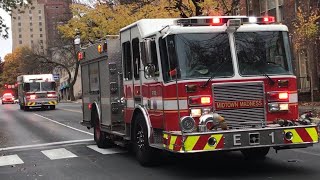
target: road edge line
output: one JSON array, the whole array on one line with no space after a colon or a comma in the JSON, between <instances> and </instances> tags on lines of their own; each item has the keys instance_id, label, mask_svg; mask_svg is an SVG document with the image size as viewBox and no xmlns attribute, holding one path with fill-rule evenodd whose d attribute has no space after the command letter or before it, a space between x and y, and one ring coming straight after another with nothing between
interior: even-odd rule
<instances>
[{"instance_id":1,"label":"road edge line","mask_svg":"<svg viewBox=\"0 0 320 180\"><path fill-rule=\"evenodd\" d=\"M32 113L35 115L42 118L52 122L63 126L74 130L80 132L93 136L93 134L79 129L69 126L59 122L46 117L38 114L36 113Z\"/></svg>"},{"instance_id":2,"label":"road edge line","mask_svg":"<svg viewBox=\"0 0 320 180\"><path fill-rule=\"evenodd\" d=\"M93 139L80 139L82 140L78 140L62 141L49 143L37 144L31 145L15 146L3 148L0 148L0 151L17 150L18 149L32 148L43 147L57 145L61 145L75 143L83 142L87 142L92 141L93 143Z\"/></svg>"}]
</instances>

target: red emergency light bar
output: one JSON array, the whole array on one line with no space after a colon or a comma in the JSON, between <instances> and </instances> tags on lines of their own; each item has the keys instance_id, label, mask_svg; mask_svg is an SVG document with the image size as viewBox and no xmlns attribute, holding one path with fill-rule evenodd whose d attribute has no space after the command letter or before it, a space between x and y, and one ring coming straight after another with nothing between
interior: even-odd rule
<instances>
[{"instance_id":1,"label":"red emergency light bar","mask_svg":"<svg viewBox=\"0 0 320 180\"><path fill-rule=\"evenodd\" d=\"M188 26L220 26L225 24L231 19L239 19L241 20L241 24L268 24L273 23L275 22L275 18L271 16L266 16L262 17L220 17L197 18L185 18L176 20L175 22L177 25Z\"/></svg>"}]
</instances>

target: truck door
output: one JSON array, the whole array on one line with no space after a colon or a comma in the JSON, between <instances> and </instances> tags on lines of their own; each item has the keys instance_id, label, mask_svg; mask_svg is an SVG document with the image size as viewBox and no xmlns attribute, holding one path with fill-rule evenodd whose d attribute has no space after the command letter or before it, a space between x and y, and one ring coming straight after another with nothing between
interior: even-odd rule
<instances>
[{"instance_id":1,"label":"truck door","mask_svg":"<svg viewBox=\"0 0 320 180\"><path fill-rule=\"evenodd\" d=\"M133 93L134 99L134 104L136 105L143 104L142 88L142 84L140 75L141 65L140 55L139 44L139 38L136 38L132 39L132 51L133 69L133 83L134 89Z\"/></svg>"},{"instance_id":2,"label":"truck door","mask_svg":"<svg viewBox=\"0 0 320 180\"><path fill-rule=\"evenodd\" d=\"M121 39L122 45L121 43L122 49L123 75L123 79L124 97L126 101L127 102L125 107L124 108L124 115L125 121L126 123L130 123L134 108L133 91L132 69L131 46L130 36L130 31L126 31L121 33Z\"/></svg>"},{"instance_id":3,"label":"truck door","mask_svg":"<svg viewBox=\"0 0 320 180\"><path fill-rule=\"evenodd\" d=\"M143 97L147 97L147 102L143 102L145 103L148 110L149 115L152 126L154 128L162 129L163 127L163 94L162 90L163 88L163 84L161 80L160 82L161 76L161 74L159 69L158 56L157 47L156 43L155 38L150 38L148 43L144 45L149 47L143 47L149 49L150 55L148 58L147 62L143 62L143 70L146 66L150 66L154 67L154 72L155 72L153 76L148 76L144 71L140 74L142 74L142 95Z\"/></svg>"}]
</instances>

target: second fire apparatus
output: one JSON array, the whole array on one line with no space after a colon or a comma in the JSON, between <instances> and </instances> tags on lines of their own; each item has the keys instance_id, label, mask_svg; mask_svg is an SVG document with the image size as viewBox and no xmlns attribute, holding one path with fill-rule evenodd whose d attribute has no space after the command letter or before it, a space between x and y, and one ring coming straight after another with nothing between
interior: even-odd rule
<instances>
[{"instance_id":1,"label":"second fire apparatus","mask_svg":"<svg viewBox=\"0 0 320 180\"><path fill-rule=\"evenodd\" d=\"M142 19L120 30L120 37L109 38L105 41L88 47L78 54L81 62L81 72L83 99L83 125L94 129L94 138L99 148L114 143L123 145L132 144L138 160L143 165L151 164L154 158L155 148L176 153L190 153L212 151L234 151L239 150L248 158L264 158L272 147L277 150L308 147L318 142L318 134L316 125L307 120L298 118L298 102L296 82L296 78L293 74L287 26L279 24L274 24L274 17L251 17L239 16L223 17L197 17L177 19Z\"/></svg>"},{"instance_id":2,"label":"second fire apparatus","mask_svg":"<svg viewBox=\"0 0 320 180\"><path fill-rule=\"evenodd\" d=\"M57 104L57 97L55 89L56 88L56 84L52 74L35 74L33 75L22 75L17 77L18 87L18 95L19 99L20 109L25 110L29 110L30 108L37 107L52 109L54 109Z\"/></svg>"}]
</instances>

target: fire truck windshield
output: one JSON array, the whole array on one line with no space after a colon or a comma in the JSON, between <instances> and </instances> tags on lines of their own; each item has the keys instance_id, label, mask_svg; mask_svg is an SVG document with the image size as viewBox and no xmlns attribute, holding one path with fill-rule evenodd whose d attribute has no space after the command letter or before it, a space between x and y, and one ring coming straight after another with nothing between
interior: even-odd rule
<instances>
[{"instance_id":1,"label":"fire truck windshield","mask_svg":"<svg viewBox=\"0 0 320 180\"><path fill-rule=\"evenodd\" d=\"M161 39L160 47L163 54L168 54L168 56L162 59L163 70L164 76L165 81L172 80L176 78L180 79L201 78L210 78L213 73L215 77L230 77L234 74L231 55L228 34L224 32L219 33L201 33L203 34L195 33L190 33L171 35L167 36L166 41ZM223 64L223 68L221 68L221 64ZM163 52L167 49L168 52ZM178 73L171 73L176 72Z\"/></svg>"},{"instance_id":2,"label":"fire truck windshield","mask_svg":"<svg viewBox=\"0 0 320 180\"><path fill-rule=\"evenodd\" d=\"M41 90L44 91L54 91L55 89L55 83L53 82L41 82Z\"/></svg>"},{"instance_id":3,"label":"fire truck windshield","mask_svg":"<svg viewBox=\"0 0 320 180\"><path fill-rule=\"evenodd\" d=\"M53 82L34 82L30 83L26 83L25 86L25 91L28 92L46 91L54 91L55 89L55 83Z\"/></svg>"},{"instance_id":4,"label":"fire truck windshield","mask_svg":"<svg viewBox=\"0 0 320 180\"><path fill-rule=\"evenodd\" d=\"M240 75L245 76L251 76L268 74L269 75L292 74L291 60L290 55L290 51L287 32L269 31L264 32L236 32L234 36L235 36L236 49L237 53L239 68Z\"/></svg>"}]
</instances>

